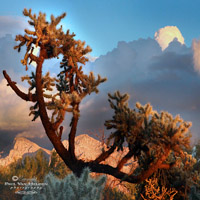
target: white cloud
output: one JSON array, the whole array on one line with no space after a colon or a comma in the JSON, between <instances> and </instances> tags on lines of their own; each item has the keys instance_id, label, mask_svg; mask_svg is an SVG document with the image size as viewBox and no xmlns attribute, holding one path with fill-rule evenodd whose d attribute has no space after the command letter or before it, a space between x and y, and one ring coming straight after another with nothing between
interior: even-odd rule
<instances>
[{"instance_id":1,"label":"white cloud","mask_svg":"<svg viewBox=\"0 0 200 200\"><path fill-rule=\"evenodd\" d=\"M93 62L97 59L99 58L97 57L92 56L89 54L87 54L84 56L88 58L90 62Z\"/></svg>"},{"instance_id":2,"label":"white cloud","mask_svg":"<svg viewBox=\"0 0 200 200\"><path fill-rule=\"evenodd\" d=\"M33 46L34 47L33 54L33 55L38 56L40 49L39 45L37 48L34 44ZM36 62L34 61L32 61L31 65L35 67L36 67ZM30 51L31 51L31 50L30 49Z\"/></svg>"},{"instance_id":3,"label":"white cloud","mask_svg":"<svg viewBox=\"0 0 200 200\"><path fill-rule=\"evenodd\" d=\"M94 99L90 99L86 101L81 103L80 108L80 110L84 110L89 109L94 102Z\"/></svg>"},{"instance_id":4,"label":"white cloud","mask_svg":"<svg viewBox=\"0 0 200 200\"><path fill-rule=\"evenodd\" d=\"M164 50L168 47L169 43L173 41L175 39L176 39L182 44L184 44L184 39L179 29L175 26L167 26L165 27L160 29L156 32L154 36L156 41L158 42L162 49L163 50Z\"/></svg>"},{"instance_id":5,"label":"white cloud","mask_svg":"<svg viewBox=\"0 0 200 200\"><path fill-rule=\"evenodd\" d=\"M136 100L144 104L150 101L156 110L164 109L173 114L180 114L186 120L193 121L193 130L198 135L199 126L198 119L200 118L199 105L200 94L197 91L200 84L200 78L193 69L191 48L174 41L170 43L168 48L173 47L173 51L167 52L167 50L162 52L158 42L154 39L148 38L130 42L120 42L117 47L105 55L100 57L94 62L88 62L84 69L87 71L94 71L95 75L99 73L102 77L107 77L108 81L99 86L100 91L98 95L94 94L86 97L80 106L81 115L77 133L81 133L86 130L97 130L103 126L104 122L112 117L113 113L109 106L107 94L108 92L112 93L119 89L121 93L128 92L131 97L130 104L131 108ZM0 84L0 96L1 100L0 107L0 127L13 128L17 124L20 135L28 137L34 136L39 137L38 133L45 135L43 127L39 127L40 121L36 122L31 122L32 116L28 118L29 109L29 105L18 97L10 88L6 86L6 81L4 79ZM47 69L57 74L60 69L58 60L48 60L44 68L44 74ZM4 55L2 50L1 66L6 66L6 63L12 60L17 61L11 52L8 56ZM193 48L196 53L200 52L200 45L196 40L193 45ZM70 120L71 115L67 114L64 124L68 125ZM13 77L21 70L25 69L19 66L14 72ZM9 66L11 67L15 66L13 61ZM179 45L186 49L179 48ZM5 64L2 62L5 57ZM20 126L25 127L19 130ZM69 130L66 130L66 137Z\"/></svg>"},{"instance_id":6,"label":"white cloud","mask_svg":"<svg viewBox=\"0 0 200 200\"><path fill-rule=\"evenodd\" d=\"M115 49L105 55L99 57L94 63L90 63L90 67L96 75L98 73L103 77L107 77L108 81L100 85L100 90L99 94L94 96L94 103L82 112L81 111L80 125L79 123L80 130L97 129L103 125L105 121L112 118L113 112L110 108L107 99L107 94L108 92L112 94L118 89L122 94L126 92L130 93L130 107L134 107L134 102L138 101L142 104L151 103L156 111L165 110L174 115L180 114L185 121L193 121L192 134L197 135L200 128L197 121L200 117L200 108L199 103L200 95L197 91L200 85L200 77L193 69L193 55L190 47L183 45L179 42L174 40L170 43L168 51L162 51L158 43L155 39L148 38L130 42L120 42ZM108 106L109 111L104 110L104 106ZM88 96L86 100L88 100L92 97ZM95 112L91 112L92 109Z\"/></svg>"},{"instance_id":7,"label":"white cloud","mask_svg":"<svg viewBox=\"0 0 200 200\"><path fill-rule=\"evenodd\" d=\"M198 40L194 39L192 43L193 54L193 58L194 66L195 70L200 73L200 40Z\"/></svg>"},{"instance_id":8,"label":"white cloud","mask_svg":"<svg viewBox=\"0 0 200 200\"><path fill-rule=\"evenodd\" d=\"M1 129L8 130L18 130L29 127L31 122L31 117L28 117L30 104L19 98L10 87L7 86L7 82L5 79L1 79L3 80L0 83L0 100L1 98L0 108L1 112L0 113L0 125ZM20 89L25 90L25 88L18 86Z\"/></svg>"}]
</instances>

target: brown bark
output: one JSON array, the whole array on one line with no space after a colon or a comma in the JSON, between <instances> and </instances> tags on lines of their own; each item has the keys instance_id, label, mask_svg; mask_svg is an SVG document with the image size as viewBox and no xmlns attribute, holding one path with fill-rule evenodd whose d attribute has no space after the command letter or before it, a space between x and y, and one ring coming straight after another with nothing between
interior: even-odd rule
<instances>
[{"instance_id":1,"label":"brown bark","mask_svg":"<svg viewBox=\"0 0 200 200\"><path fill-rule=\"evenodd\" d=\"M61 124L64 120L64 116L66 112L65 110L61 110L61 114L62 116L54 123L52 124L54 125L52 125L55 131L56 131Z\"/></svg>"},{"instance_id":2,"label":"brown bark","mask_svg":"<svg viewBox=\"0 0 200 200\"><path fill-rule=\"evenodd\" d=\"M60 156L69 168L73 171L70 158L71 157L70 154L59 139L50 121L49 120L45 106L42 87L42 65L44 61L43 53L43 49L41 48L38 64L36 70L36 88L37 100L38 100L40 116L43 126L48 137L52 143L55 149ZM45 51L44 54L46 53Z\"/></svg>"},{"instance_id":3,"label":"brown bark","mask_svg":"<svg viewBox=\"0 0 200 200\"><path fill-rule=\"evenodd\" d=\"M74 115L72 119L71 125L71 129L69 135L69 152L71 156L71 159L74 161L78 160L77 159L75 155L75 142L76 130L78 122L78 115Z\"/></svg>"},{"instance_id":4,"label":"brown bark","mask_svg":"<svg viewBox=\"0 0 200 200\"><path fill-rule=\"evenodd\" d=\"M109 157L114 151L116 148L116 147L114 144L111 148L110 146L110 149L104 152L100 155L94 160L94 163L99 163L103 161Z\"/></svg>"},{"instance_id":5,"label":"brown bark","mask_svg":"<svg viewBox=\"0 0 200 200\"><path fill-rule=\"evenodd\" d=\"M121 170L121 169L128 160L131 159L132 156L133 158L134 152L129 150L129 151L120 161L117 166L117 169L120 170Z\"/></svg>"},{"instance_id":6,"label":"brown bark","mask_svg":"<svg viewBox=\"0 0 200 200\"><path fill-rule=\"evenodd\" d=\"M138 176L138 178L140 181L141 182L148 178L151 175L159 169L165 168L163 167L167 165L164 164L164 162L167 158L169 156L170 150L170 146L168 146L167 148L166 146L165 153L161 156L162 157L158 159L156 163L154 163L150 164L149 168L143 172Z\"/></svg>"},{"instance_id":7,"label":"brown bark","mask_svg":"<svg viewBox=\"0 0 200 200\"><path fill-rule=\"evenodd\" d=\"M33 102L37 101L39 106L40 118L42 122L43 126L48 137L59 155L68 167L79 177L84 167L89 166L92 172L109 174L119 179L124 180L131 183L140 183L146 179L160 168L165 169L169 169L171 166L164 163L168 156L170 152L170 146L166 147L165 152L157 162L150 164L148 169L144 171L139 175L135 176L126 174L126 173L120 171L126 162L133 156L133 152L129 151L120 161L117 167L115 168L109 165L99 163L103 161L109 157L113 153L116 148L115 144L108 150L104 152L93 161L87 162L81 160L77 160L75 153L75 139L77 126L79 118L78 114L73 114L71 125L71 129L69 135L69 150L66 149L60 139L56 132L55 128L58 128L62 120L58 120L55 124L52 124L49 119L46 108L43 94L42 77L42 66L45 58L47 57L45 47L40 46L40 53L39 57L37 61L36 76L36 95L26 94L20 91L16 85L16 83L11 80L6 71L3 71L4 76L7 80L8 84L15 92L18 96L27 101L31 101ZM78 104L72 105L75 110L79 112ZM74 89L72 86L71 88L72 92Z\"/></svg>"}]
</instances>

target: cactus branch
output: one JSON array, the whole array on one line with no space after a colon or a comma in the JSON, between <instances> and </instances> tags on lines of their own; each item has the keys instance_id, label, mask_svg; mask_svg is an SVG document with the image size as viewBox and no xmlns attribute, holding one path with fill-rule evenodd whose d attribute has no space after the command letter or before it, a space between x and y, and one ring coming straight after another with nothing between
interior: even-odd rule
<instances>
[{"instance_id":1,"label":"cactus branch","mask_svg":"<svg viewBox=\"0 0 200 200\"><path fill-rule=\"evenodd\" d=\"M91 71L88 75L83 72L81 64L85 64L88 60L85 55L92 51L89 46L85 46L85 42L74 39L75 33L70 34L68 30L65 34L62 30L62 26L59 30L56 26L66 14L65 13L58 17L51 16L51 22L47 22L45 13L40 13L37 17L31 10L24 9L24 15L30 18L29 24L33 26L34 31L25 30L25 36L17 35L15 40L20 43L13 48L20 50L24 45L26 48L26 52L21 63L27 67L32 61L36 61L36 71L29 76L22 77L22 81L27 80L30 86L28 95L21 91L11 79L5 71L2 72L9 85L19 97L27 101L36 102L30 109L30 114L34 115L33 121L40 117L43 126L47 135L54 147L56 151L65 163L77 176L81 176L82 171L85 167L89 167L92 172L103 173L111 175L119 179L132 183L140 183L149 177L160 169L169 169L176 165L177 158L184 159L184 151L189 147L190 141L189 129L192 124L182 120L179 116L175 117L166 112L157 113L149 103L143 106L138 102L133 110L128 105L129 94L122 94L118 91L112 95L108 93L110 106L114 111L112 119L105 121L105 125L108 130L113 129L107 141L108 146L108 150L104 151L94 160L87 162L76 157L75 152L75 140L80 113L79 106L84 97L94 92L98 93L98 86L107 80L98 75L97 79ZM49 72L43 77L42 70L44 61L51 58L57 58L60 53L64 57L60 65L61 70L57 75L58 78L51 77ZM129 150L127 154L120 159L116 168L106 164L101 164L101 162L106 160L117 148L117 151L123 151L127 143ZM69 148L65 148L61 140L63 129L62 125L66 112L72 115L70 126L70 131L68 136ZM139 168L139 172L124 173L122 169L126 162L133 157L138 161ZM33 55L33 49L39 45L39 56ZM174 154L175 160L169 162L171 152ZM109 146L112 139L113 143ZM31 93L32 89L35 93Z\"/></svg>"},{"instance_id":2,"label":"cactus branch","mask_svg":"<svg viewBox=\"0 0 200 200\"><path fill-rule=\"evenodd\" d=\"M94 163L99 163L103 161L109 157L114 151L116 148L116 146L114 145L110 147L109 150L108 150L104 152L101 152L103 153L99 155L94 161Z\"/></svg>"},{"instance_id":3,"label":"cactus branch","mask_svg":"<svg viewBox=\"0 0 200 200\"><path fill-rule=\"evenodd\" d=\"M117 169L120 171L126 162L133 157L134 153L134 152L129 150L129 151L119 162L117 166Z\"/></svg>"},{"instance_id":4,"label":"cactus branch","mask_svg":"<svg viewBox=\"0 0 200 200\"><path fill-rule=\"evenodd\" d=\"M71 159L75 161L77 160L75 154L75 139L77 126L79 118L78 114L74 114L74 116L72 118L71 125L71 129L69 135L69 152L71 156ZM77 109L78 111L78 106Z\"/></svg>"}]
</instances>

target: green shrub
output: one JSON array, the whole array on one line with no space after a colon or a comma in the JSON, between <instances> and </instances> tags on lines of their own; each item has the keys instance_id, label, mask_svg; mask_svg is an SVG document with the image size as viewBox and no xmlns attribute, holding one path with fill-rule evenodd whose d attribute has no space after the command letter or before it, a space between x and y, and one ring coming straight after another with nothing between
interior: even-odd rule
<instances>
[{"instance_id":1,"label":"green shrub","mask_svg":"<svg viewBox=\"0 0 200 200\"><path fill-rule=\"evenodd\" d=\"M102 191L104 187L106 180L106 176L102 176L98 179L92 179L90 176L90 172L89 168L85 168L80 178L77 177L72 173L67 176L63 179L59 179L55 177L52 173L50 173L46 176L44 181L48 184L47 186L43 188L40 193L35 194L31 195L25 195L22 200L64 200L100 200L101 198Z\"/></svg>"}]
</instances>

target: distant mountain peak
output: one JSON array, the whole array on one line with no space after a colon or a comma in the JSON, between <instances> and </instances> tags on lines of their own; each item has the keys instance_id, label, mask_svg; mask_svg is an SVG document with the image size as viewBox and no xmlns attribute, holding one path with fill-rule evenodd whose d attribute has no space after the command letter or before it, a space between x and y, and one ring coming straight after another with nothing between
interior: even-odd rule
<instances>
[{"instance_id":1,"label":"distant mountain peak","mask_svg":"<svg viewBox=\"0 0 200 200\"><path fill-rule=\"evenodd\" d=\"M86 134L84 134L77 136L75 139L75 155L76 155L78 159L82 159L86 161L94 160L95 159L101 154L103 149L107 151L107 147L105 143L104 146L103 146L101 142L93 138ZM112 166L115 167L117 166L119 160L128 153L128 149L126 146L123 151L124 152L119 152L116 150L111 154L109 158L102 162ZM133 158L129 160L129 161L122 169L122 171L127 172L129 172L130 168L129 166L131 163L135 163ZM63 142L62 140L63 145L68 149L68 140L64 140Z\"/></svg>"},{"instance_id":2,"label":"distant mountain peak","mask_svg":"<svg viewBox=\"0 0 200 200\"><path fill-rule=\"evenodd\" d=\"M24 157L28 155L30 156L35 155L36 152L40 149L44 151L45 155L49 156L49 158L51 154L54 149L51 151L41 147L35 143L23 137L16 137L14 140L13 145L14 145L12 149L10 150L9 155L3 158L0 158L0 165L6 166L10 164L14 161ZM75 139L75 153L78 159L81 159L86 161L90 161L95 159L102 153L103 149L106 150L107 148L106 144L102 145L102 142L101 142L86 134L78 135ZM104 161L102 162L108 164L114 167L116 167L120 158L121 158L127 154L128 150L128 148L124 148L123 152L117 152L116 150ZM130 159L126 166L122 167L122 171L127 172L130 170L129 164L134 163L134 159ZM68 140L64 140L63 142L62 140L63 145L68 149L69 145Z\"/></svg>"},{"instance_id":3,"label":"distant mountain peak","mask_svg":"<svg viewBox=\"0 0 200 200\"><path fill-rule=\"evenodd\" d=\"M19 144L23 144L37 146L39 147L37 144L31 141L24 137L20 136L18 137L16 137L13 142L14 146L14 147L18 145Z\"/></svg>"},{"instance_id":4,"label":"distant mountain peak","mask_svg":"<svg viewBox=\"0 0 200 200\"><path fill-rule=\"evenodd\" d=\"M14 161L24 157L24 155L32 155L37 152L37 151L41 149L42 150L48 155L50 156L51 152L50 151L39 146L36 143L32 142L26 138L22 137L16 137L13 142L13 147L10 151L8 155L8 156L5 157L0 159L0 165L5 166L9 165L10 164Z\"/></svg>"}]
</instances>

